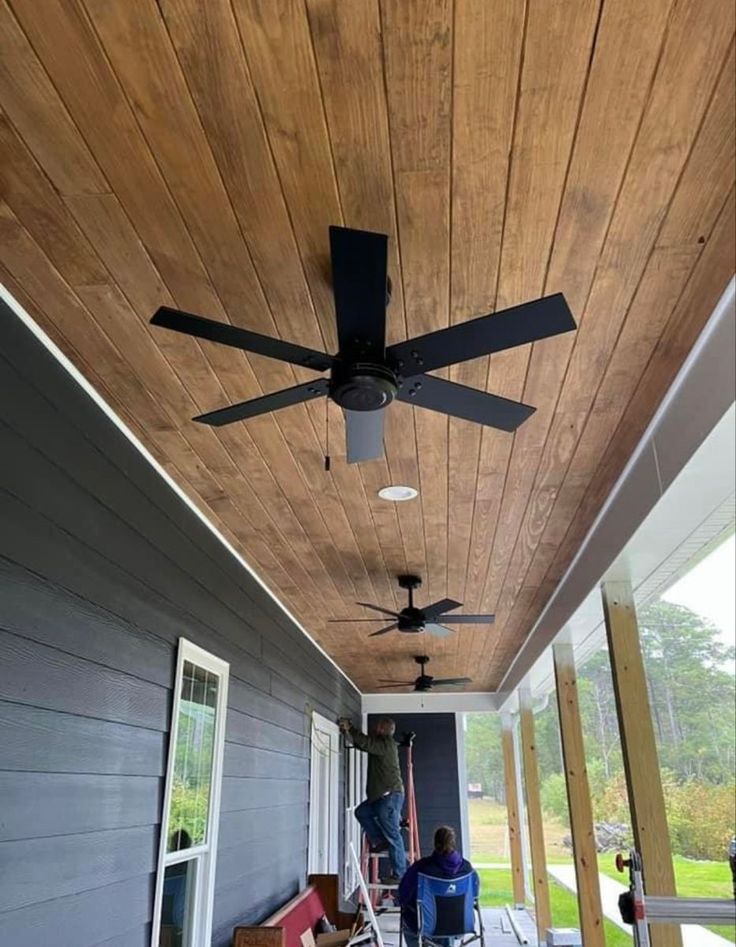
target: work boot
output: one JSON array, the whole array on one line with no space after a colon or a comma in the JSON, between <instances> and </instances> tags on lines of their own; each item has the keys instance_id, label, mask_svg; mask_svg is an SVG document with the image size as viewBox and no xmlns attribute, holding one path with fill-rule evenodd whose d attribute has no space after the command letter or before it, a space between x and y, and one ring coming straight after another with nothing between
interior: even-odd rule
<instances>
[{"instance_id":1,"label":"work boot","mask_svg":"<svg viewBox=\"0 0 736 947\"><path fill-rule=\"evenodd\" d=\"M382 841L374 844L370 843L369 849L371 854L376 854L384 852L388 850L389 848L388 842Z\"/></svg>"}]
</instances>

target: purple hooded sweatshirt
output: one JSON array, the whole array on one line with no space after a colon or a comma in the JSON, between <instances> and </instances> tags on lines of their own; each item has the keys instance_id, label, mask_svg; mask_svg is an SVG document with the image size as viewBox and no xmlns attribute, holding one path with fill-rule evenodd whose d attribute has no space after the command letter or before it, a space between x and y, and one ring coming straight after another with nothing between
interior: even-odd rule
<instances>
[{"instance_id":1,"label":"purple hooded sweatshirt","mask_svg":"<svg viewBox=\"0 0 736 947\"><path fill-rule=\"evenodd\" d=\"M405 922L410 931L416 932L418 927L416 900L417 896L417 877L419 873L440 878L450 878L469 873L473 871L472 865L456 850L448 854L439 854L435 852L431 855L420 859L408 867L401 880L398 891L398 900L403 912Z\"/></svg>"}]
</instances>

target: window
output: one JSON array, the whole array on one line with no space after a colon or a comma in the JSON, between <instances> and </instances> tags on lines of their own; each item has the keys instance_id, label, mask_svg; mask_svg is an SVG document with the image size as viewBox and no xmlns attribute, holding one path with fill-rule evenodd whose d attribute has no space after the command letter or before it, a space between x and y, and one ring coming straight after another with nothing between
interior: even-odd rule
<instances>
[{"instance_id":1,"label":"window","mask_svg":"<svg viewBox=\"0 0 736 947\"><path fill-rule=\"evenodd\" d=\"M337 724L314 712L312 719L311 741L310 802L308 864L309 873L325 873L338 874L338 843L339 781L340 738Z\"/></svg>"},{"instance_id":2,"label":"window","mask_svg":"<svg viewBox=\"0 0 736 947\"><path fill-rule=\"evenodd\" d=\"M210 942L213 900L229 666L188 641L180 638L176 674L155 899L151 947L194 947Z\"/></svg>"},{"instance_id":3,"label":"window","mask_svg":"<svg viewBox=\"0 0 736 947\"><path fill-rule=\"evenodd\" d=\"M349 899L358 887L359 879L351 858L350 851L351 843L359 858L361 853L361 828L355 816L355 809L363 799L367 770L367 755L350 746L347 750L348 757L347 762L348 771L347 778L347 784L345 788L346 803L344 843L344 860L343 891L345 899Z\"/></svg>"}]
</instances>

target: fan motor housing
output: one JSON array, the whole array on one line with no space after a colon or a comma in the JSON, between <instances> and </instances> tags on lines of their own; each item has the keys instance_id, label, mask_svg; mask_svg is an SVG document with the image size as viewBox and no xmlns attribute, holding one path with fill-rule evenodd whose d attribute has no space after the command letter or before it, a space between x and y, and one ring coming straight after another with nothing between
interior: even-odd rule
<instances>
[{"instance_id":1,"label":"fan motor housing","mask_svg":"<svg viewBox=\"0 0 736 947\"><path fill-rule=\"evenodd\" d=\"M425 623L423 613L419 609L412 607L407 607L400 612L398 622L400 631L418 633L424 631Z\"/></svg>"},{"instance_id":2,"label":"fan motor housing","mask_svg":"<svg viewBox=\"0 0 736 947\"><path fill-rule=\"evenodd\" d=\"M330 395L336 403L347 410L360 411L370 411L382 409L395 399L399 385L395 373L385 365L366 362L355 362L342 367L335 366L330 384Z\"/></svg>"}]
</instances>

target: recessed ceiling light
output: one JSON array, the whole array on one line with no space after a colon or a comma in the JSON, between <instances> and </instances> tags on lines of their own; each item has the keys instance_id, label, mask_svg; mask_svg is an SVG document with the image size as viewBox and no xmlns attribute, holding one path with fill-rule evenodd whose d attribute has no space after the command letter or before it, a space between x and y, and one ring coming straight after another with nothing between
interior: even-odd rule
<instances>
[{"instance_id":1,"label":"recessed ceiling light","mask_svg":"<svg viewBox=\"0 0 736 947\"><path fill-rule=\"evenodd\" d=\"M413 487L398 485L393 485L385 487L378 491L378 496L383 499L395 502L399 502L409 500L418 496L418 491Z\"/></svg>"}]
</instances>

